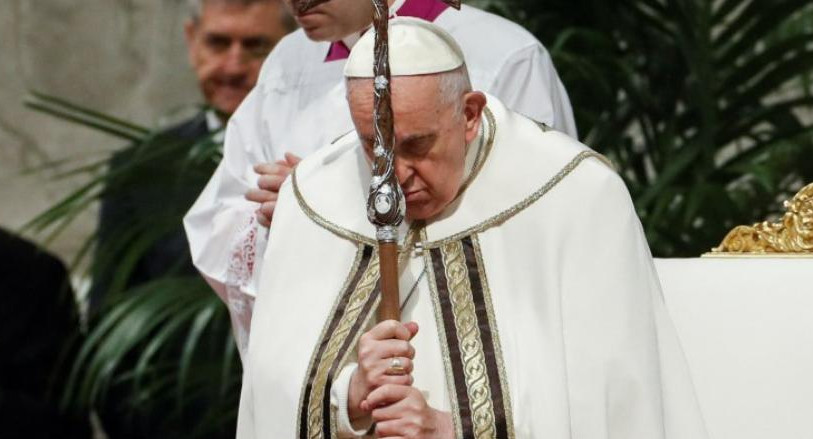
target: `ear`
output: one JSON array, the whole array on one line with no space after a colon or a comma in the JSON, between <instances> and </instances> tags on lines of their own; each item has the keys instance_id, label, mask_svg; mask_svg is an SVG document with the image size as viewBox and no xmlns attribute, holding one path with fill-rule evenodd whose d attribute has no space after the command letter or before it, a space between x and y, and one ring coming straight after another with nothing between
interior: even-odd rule
<instances>
[{"instance_id":1,"label":"ear","mask_svg":"<svg viewBox=\"0 0 813 439\"><path fill-rule=\"evenodd\" d=\"M198 23L191 19L187 19L184 24L184 34L185 40L187 47L187 55L189 63L194 66L195 64L194 54L196 45L198 44L197 41Z\"/></svg>"},{"instance_id":2,"label":"ear","mask_svg":"<svg viewBox=\"0 0 813 439\"><path fill-rule=\"evenodd\" d=\"M467 144L475 139L479 131L482 120L482 114L487 102L486 96L482 93L477 91L469 92L464 95L464 114L466 122L466 142Z\"/></svg>"}]
</instances>

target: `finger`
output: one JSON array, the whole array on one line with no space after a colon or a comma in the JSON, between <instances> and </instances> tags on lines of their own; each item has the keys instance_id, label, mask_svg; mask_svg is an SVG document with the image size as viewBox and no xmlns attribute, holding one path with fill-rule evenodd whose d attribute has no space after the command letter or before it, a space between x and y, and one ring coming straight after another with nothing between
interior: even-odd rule
<instances>
[{"instance_id":1,"label":"finger","mask_svg":"<svg viewBox=\"0 0 813 439\"><path fill-rule=\"evenodd\" d=\"M285 155L285 159L288 165L290 166L294 166L298 164L302 159L298 156L292 153L286 151Z\"/></svg>"},{"instance_id":2,"label":"finger","mask_svg":"<svg viewBox=\"0 0 813 439\"><path fill-rule=\"evenodd\" d=\"M410 331L400 322L393 320L387 320L376 325L367 333L374 339L379 340L390 339L394 338L407 341L410 339L411 335Z\"/></svg>"},{"instance_id":3,"label":"finger","mask_svg":"<svg viewBox=\"0 0 813 439\"><path fill-rule=\"evenodd\" d=\"M379 374L386 377L409 376L414 370L414 363L409 358L397 357L401 367L392 368L392 362L393 358L387 359L379 362L381 368L376 372ZM398 381L398 384L412 384L406 382L402 383Z\"/></svg>"},{"instance_id":4,"label":"finger","mask_svg":"<svg viewBox=\"0 0 813 439\"><path fill-rule=\"evenodd\" d=\"M407 341L396 339L387 339L385 340L380 340L375 343L375 351L380 359L386 359L388 363L394 357L402 357L410 359L414 359L415 355L415 348Z\"/></svg>"},{"instance_id":5,"label":"finger","mask_svg":"<svg viewBox=\"0 0 813 439\"><path fill-rule=\"evenodd\" d=\"M270 201L262 204L259 211L263 215L268 222L272 221L276 203L275 201Z\"/></svg>"},{"instance_id":6,"label":"finger","mask_svg":"<svg viewBox=\"0 0 813 439\"><path fill-rule=\"evenodd\" d=\"M375 433L375 437L382 439L401 439L405 437L404 434L405 423L400 420L391 420L377 423L376 422Z\"/></svg>"},{"instance_id":7,"label":"finger","mask_svg":"<svg viewBox=\"0 0 813 439\"><path fill-rule=\"evenodd\" d=\"M287 176L279 175L263 175L258 178L257 186L261 189L274 192L278 192L284 181Z\"/></svg>"},{"instance_id":8,"label":"finger","mask_svg":"<svg viewBox=\"0 0 813 439\"><path fill-rule=\"evenodd\" d=\"M423 412L428 406L424 397L420 391L412 387L408 388L407 396L399 401L385 405L376 406L371 404L371 416L374 422L379 422L400 419L404 419L405 417Z\"/></svg>"},{"instance_id":9,"label":"finger","mask_svg":"<svg viewBox=\"0 0 813 439\"><path fill-rule=\"evenodd\" d=\"M274 163L263 163L254 165L253 168L254 172L258 174L271 174L276 167L280 166L280 161ZM286 162L282 162L283 165L286 165Z\"/></svg>"},{"instance_id":10,"label":"finger","mask_svg":"<svg viewBox=\"0 0 813 439\"><path fill-rule=\"evenodd\" d=\"M404 325L410 332L411 333L410 340L417 334L419 330L419 325L415 322L406 322L408 323L404 323Z\"/></svg>"},{"instance_id":11,"label":"finger","mask_svg":"<svg viewBox=\"0 0 813 439\"><path fill-rule=\"evenodd\" d=\"M259 203L263 203L271 201L276 201L278 198L278 193L259 189L251 189L246 193L245 197L247 200Z\"/></svg>"},{"instance_id":12,"label":"finger","mask_svg":"<svg viewBox=\"0 0 813 439\"><path fill-rule=\"evenodd\" d=\"M269 228L271 224L271 223L270 219L266 218L259 210L256 213L256 217L258 222L262 227Z\"/></svg>"},{"instance_id":13,"label":"finger","mask_svg":"<svg viewBox=\"0 0 813 439\"><path fill-rule=\"evenodd\" d=\"M368 394L366 399L363 401L370 410L387 405L394 404L408 397L414 388L410 386L387 384L377 388Z\"/></svg>"},{"instance_id":14,"label":"finger","mask_svg":"<svg viewBox=\"0 0 813 439\"><path fill-rule=\"evenodd\" d=\"M255 172L261 176L266 175L277 175L286 176L291 173L292 168L286 161L282 160L272 163L257 165L254 168Z\"/></svg>"},{"instance_id":15,"label":"finger","mask_svg":"<svg viewBox=\"0 0 813 439\"><path fill-rule=\"evenodd\" d=\"M410 375L395 375L377 374L371 381L372 386L370 387L370 391L371 390L384 385L388 385L411 386L414 382L414 378Z\"/></svg>"}]
</instances>

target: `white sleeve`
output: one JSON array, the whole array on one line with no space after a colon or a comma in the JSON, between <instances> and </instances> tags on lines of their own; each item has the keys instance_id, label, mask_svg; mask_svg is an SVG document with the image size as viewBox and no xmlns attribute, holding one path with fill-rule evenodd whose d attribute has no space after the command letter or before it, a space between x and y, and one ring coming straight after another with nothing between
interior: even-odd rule
<instances>
[{"instance_id":1,"label":"white sleeve","mask_svg":"<svg viewBox=\"0 0 813 439\"><path fill-rule=\"evenodd\" d=\"M568 95L556 71L550 56L543 46L537 43L521 49L509 56L500 69L489 89L490 93L502 100L505 105L512 110L544 123L577 139L578 135L572 109Z\"/></svg>"},{"instance_id":2,"label":"white sleeve","mask_svg":"<svg viewBox=\"0 0 813 439\"><path fill-rule=\"evenodd\" d=\"M596 181L592 191L584 191L581 200L587 207L579 210L579 217L571 220L572 229L567 232L570 245L563 258L561 313L573 438L686 439L706 439L707 435L683 353L664 305L657 277L644 233L629 195L620 177L607 172L605 178ZM580 166L586 169L604 165L588 162Z\"/></svg>"},{"instance_id":3,"label":"white sleeve","mask_svg":"<svg viewBox=\"0 0 813 439\"><path fill-rule=\"evenodd\" d=\"M255 218L259 204L245 200L245 193L257 185L257 176L252 168L255 164L273 162L270 151L263 134L262 115L262 91L256 87L247 97L228 123L223 158L209 182L183 220L189 243L193 263L229 308L232 318L236 340L241 353L245 351L259 270L254 269L261 266L268 230L260 225Z\"/></svg>"},{"instance_id":4,"label":"white sleeve","mask_svg":"<svg viewBox=\"0 0 813 439\"><path fill-rule=\"evenodd\" d=\"M331 403L337 410L337 428L339 438L353 438L364 437L367 432L372 426L372 421L367 421L363 422L363 429L356 430L350 421L348 407L349 392L350 382L354 372L358 367L356 363L350 363L343 368L331 386Z\"/></svg>"}]
</instances>

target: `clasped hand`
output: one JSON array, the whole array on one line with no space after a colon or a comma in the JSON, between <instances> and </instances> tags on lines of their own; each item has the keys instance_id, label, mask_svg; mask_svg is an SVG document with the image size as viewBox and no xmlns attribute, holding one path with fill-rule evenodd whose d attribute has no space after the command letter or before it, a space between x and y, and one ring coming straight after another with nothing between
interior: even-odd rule
<instances>
[{"instance_id":1,"label":"clasped hand","mask_svg":"<svg viewBox=\"0 0 813 439\"><path fill-rule=\"evenodd\" d=\"M422 393L412 386L415 351L409 341L418 333L418 325L413 322L403 324L392 319L380 323L361 336L358 345L358 366L351 379L348 402L349 417L353 421L370 417L376 426L375 431L378 438L408 438L421 439L454 437L451 415L431 408ZM393 373L393 358L400 364L399 374Z\"/></svg>"},{"instance_id":2,"label":"clasped hand","mask_svg":"<svg viewBox=\"0 0 813 439\"><path fill-rule=\"evenodd\" d=\"M270 227L277 201L279 191L283 183L301 159L295 155L290 153L285 153L285 160L280 160L274 163L265 163L254 166L254 172L258 174L257 188L249 190L245 195L246 199L260 204L257 214L257 221L264 227Z\"/></svg>"}]
</instances>

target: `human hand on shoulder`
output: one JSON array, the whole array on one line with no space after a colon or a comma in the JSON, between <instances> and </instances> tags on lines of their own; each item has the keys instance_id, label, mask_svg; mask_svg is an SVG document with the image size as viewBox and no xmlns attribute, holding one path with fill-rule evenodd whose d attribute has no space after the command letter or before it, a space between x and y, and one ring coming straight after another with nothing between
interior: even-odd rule
<instances>
[{"instance_id":1,"label":"human hand on shoulder","mask_svg":"<svg viewBox=\"0 0 813 439\"><path fill-rule=\"evenodd\" d=\"M284 160L280 160L274 163L266 163L255 165L254 170L259 176L256 189L251 189L246 193L245 198L250 201L255 202L260 204L257 214L257 219L260 224L265 227L270 227L280 188L293 169L301 160L298 156L286 152Z\"/></svg>"},{"instance_id":2,"label":"human hand on shoulder","mask_svg":"<svg viewBox=\"0 0 813 439\"><path fill-rule=\"evenodd\" d=\"M421 391L411 386L388 384L376 389L370 393L361 406L371 411L372 419L375 423L376 438L433 439L454 439L454 425L450 413L439 411L429 406Z\"/></svg>"},{"instance_id":3,"label":"human hand on shoulder","mask_svg":"<svg viewBox=\"0 0 813 439\"><path fill-rule=\"evenodd\" d=\"M351 379L348 397L348 414L351 421L359 419L369 415L371 410L363 409L361 404L371 392L381 386L388 384L410 386L413 381L412 374L415 350L409 341L418 333L418 326L415 322L401 323L391 319L378 324L360 337L358 344L358 366Z\"/></svg>"}]
</instances>

